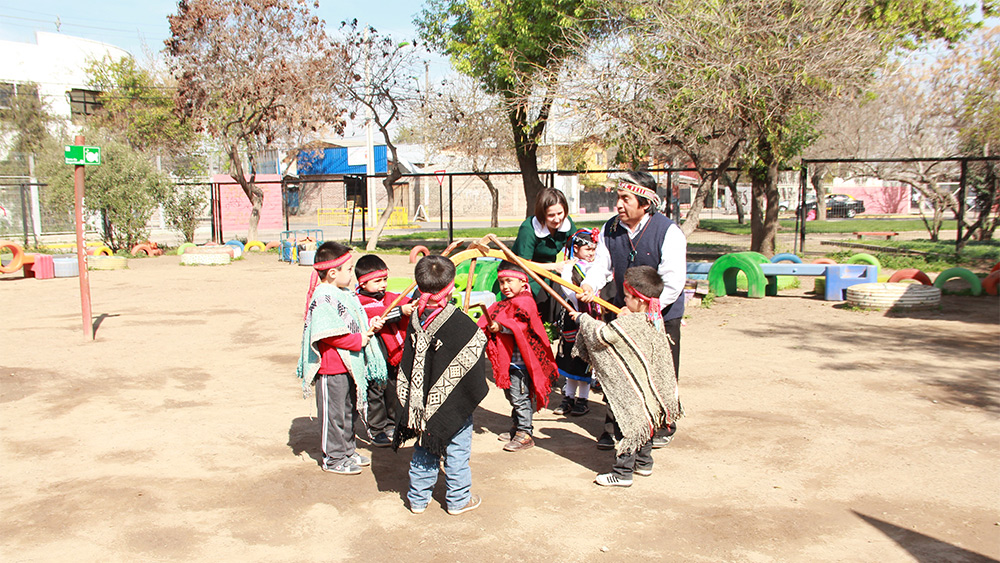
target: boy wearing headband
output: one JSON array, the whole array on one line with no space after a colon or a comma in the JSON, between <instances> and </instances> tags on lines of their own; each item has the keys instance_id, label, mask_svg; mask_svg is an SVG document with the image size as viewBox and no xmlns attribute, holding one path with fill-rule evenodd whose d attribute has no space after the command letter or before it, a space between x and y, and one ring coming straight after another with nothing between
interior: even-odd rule
<instances>
[{"instance_id":1,"label":"boy wearing headband","mask_svg":"<svg viewBox=\"0 0 1000 563\"><path fill-rule=\"evenodd\" d=\"M364 255L358 259L355 265L355 273L358 281L357 294L370 322L374 322L375 318L380 317L384 323L377 332L378 340L387 361L387 385L373 385L369 387L368 398L368 431L371 445L377 447L390 447L395 425L394 415L395 411L396 377L402 352L402 345L413 307L405 296L397 306L386 312L386 308L395 301L399 294L387 291L389 271L384 261L376 255Z\"/></svg>"},{"instance_id":2,"label":"boy wearing headband","mask_svg":"<svg viewBox=\"0 0 1000 563\"><path fill-rule=\"evenodd\" d=\"M662 281L657 271L649 266L639 266L627 269L623 282L625 307L616 319L608 323L598 321L585 314L574 314L580 325L573 353L589 363L600 381L610 408L614 413L614 436L617 441L617 457L610 473L600 474L595 479L597 485L627 487L632 485L633 473L646 477L652 474L653 462L651 454L653 433L682 416L671 354L665 352L670 347L670 338L663 330L659 296L662 291Z\"/></svg>"},{"instance_id":3,"label":"boy wearing headband","mask_svg":"<svg viewBox=\"0 0 1000 563\"><path fill-rule=\"evenodd\" d=\"M304 396L310 395L310 386L315 382L317 410L321 425L322 469L342 476L361 473L361 467L371 464L370 458L360 455L355 448L354 425L365 410L368 387L372 385L384 385L386 380L385 359L378 345L368 334L368 319L355 294L349 289L352 279L351 253L346 246L330 241L322 244L316 252L313 275L309 290L297 376L302 379ZM377 319L371 324L374 331L381 327L381 321Z\"/></svg>"},{"instance_id":4,"label":"boy wearing headband","mask_svg":"<svg viewBox=\"0 0 1000 563\"><path fill-rule=\"evenodd\" d=\"M450 303L454 287L455 268L451 260L432 254L421 259L415 266L414 277L422 294L410 318L400 362L397 389L399 405L396 417L398 423L392 445L396 450L408 439L417 438L409 468L409 486L407 498L411 512L418 514L425 510L430 501L440 468L445 472L447 513L455 515L476 509L481 503L480 497L471 493L471 472L472 414L488 392L486 377L488 369L483 352L487 340L471 319Z\"/></svg>"},{"instance_id":5,"label":"boy wearing headband","mask_svg":"<svg viewBox=\"0 0 1000 563\"><path fill-rule=\"evenodd\" d=\"M551 387L558 375L549 340L528 282L528 275L513 263L502 261L498 269L498 279L503 299L490 307L488 311L478 322L488 336L487 355L493 367L494 378L498 388L503 389L512 407L512 426L510 431L499 434L498 439L506 443L503 449L512 453L534 447L532 419L533 412L546 406Z\"/></svg>"}]
</instances>

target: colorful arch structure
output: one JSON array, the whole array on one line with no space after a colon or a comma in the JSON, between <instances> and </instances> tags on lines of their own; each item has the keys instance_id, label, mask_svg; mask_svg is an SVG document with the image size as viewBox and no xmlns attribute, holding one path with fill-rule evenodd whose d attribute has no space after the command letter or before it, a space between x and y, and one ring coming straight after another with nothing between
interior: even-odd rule
<instances>
[{"instance_id":1,"label":"colorful arch structure","mask_svg":"<svg viewBox=\"0 0 1000 563\"><path fill-rule=\"evenodd\" d=\"M740 271L746 275L748 283L748 297L755 298L762 298L766 296L767 280L760 267L761 259L769 263L768 259L757 253L734 253L724 255L715 261L712 265L708 275L708 279L710 290L717 295L721 296L734 294L737 290L737 277Z\"/></svg>"},{"instance_id":2,"label":"colorful arch structure","mask_svg":"<svg viewBox=\"0 0 1000 563\"><path fill-rule=\"evenodd\" d=\"M953 267L945 270L938 275L935 280L933 286L943 290L944 284L951 279L960 278L967 282L970 286L971 292L973 296L979 296L983 293L982 283L978 277L972 272L967 269L959 267Z\"/></svg>"}]
</instances>

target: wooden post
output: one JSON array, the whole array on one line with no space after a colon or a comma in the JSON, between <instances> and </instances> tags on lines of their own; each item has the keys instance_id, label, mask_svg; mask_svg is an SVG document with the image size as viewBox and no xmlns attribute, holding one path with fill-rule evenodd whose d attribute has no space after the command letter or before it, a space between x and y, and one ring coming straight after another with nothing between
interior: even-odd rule
<instances>
[{"instance_id":1,"label":"wooden post","mask_svg":"<svg viewBox=\"0 0 1000 563\"><path fill-rule=\"evenodd\" d=\"M94 337L92 315L92 309L86 250L84 239L84 230L82 212L84 189L85 171L83 165L76 165L74 173L75 218L76 236L76 245L78 262L81 303L84 336L92 340ZM84 146L85 138L79 135L75 137L76 145Z\"/></svg>"}]
</instances>

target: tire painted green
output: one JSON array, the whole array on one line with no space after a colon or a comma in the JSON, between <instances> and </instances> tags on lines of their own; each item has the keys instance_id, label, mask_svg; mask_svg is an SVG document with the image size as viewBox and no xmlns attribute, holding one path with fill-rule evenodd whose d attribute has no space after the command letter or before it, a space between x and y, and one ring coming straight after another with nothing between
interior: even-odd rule
<instances>
[{"instance_id":1,"label":"tire painted green","mask_svg":"<svg viewBox=\"0 0 1000 563\"><path fill-rule=\"evenodd\" d=\"M881 270L881 265L877 258L867 253L858 253L851 256L847 262L847 264L867 264L876 266L877 270Z\"/></svg>"},{"instance_id":2,"label":"tire painted green","mask_svg":"<svg viewBox=\"0 0 1000 563\"><path fill-rule=\"evenodd\" d=\"M956 267L945 270L935 278L933 286L939 289L943 289L944 284L951 279L960 278L969 283L972 295L977 296L981 295L983 291L982 284L979 278L974 273L964 268Z\"/></svg>"},{"instance_id":3,"label":"tire painted green","mask_svg":"<svg viewBox=\"0 0 1000 563\"><path fill-rule=\"evenodd\" d=\"M763 298L766 292L767 280L762 271L756 257L744 255L744 253L725 254L714 262L708 275L710 289L717 295L721 296L734 294L737 290L736 285L737 274L741 271L746 275L748 283L748 297L755 298Z\"/></svg>"},{"instance_id":4,"label":"tire painted green","mask_svg":"<svg viewBox=\"0 0 1000 563\"><path fill-rule=\"evenodd\" d=\"M778 293L778 276L765 276L765 287L764 296L776 296ZM744 252L735 253L744 257L757 264L769 264L772 262L766 256L760 253L752 251L744 251Z\"/></svg>"},{"instance_id":5,"label":"tire painted green","mask_svg":"<svg viewBox=\"0 0 1000 563\"><path fill-rule=\"evenodd\" d=\"M191 247L195 247L197 246L193 243L185 242L178 246L176 253L178 255L183 255L186 250Z\"/></svg>"}]
</instances>

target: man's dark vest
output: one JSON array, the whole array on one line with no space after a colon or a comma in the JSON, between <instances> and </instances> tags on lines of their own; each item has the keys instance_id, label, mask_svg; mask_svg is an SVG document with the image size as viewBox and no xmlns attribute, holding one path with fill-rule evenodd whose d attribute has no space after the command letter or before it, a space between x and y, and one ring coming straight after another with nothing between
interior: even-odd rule
<instances>
[{"instance_id":1,"label":"man's dark vest","mask_svg":"<svg viewBox=\"0 0 1000 563\"><path fill-rule=\"evenodd\" d=\"M630 241L624 225L619 224L619 217L614 217L605 224L604 231L605 242L610 253L616 293L613 302L616 306L624 307L623 285L626 271L629 267L646 265L658 270L661 259L662 247L667 230L675 223L661 213L655 213L649 217L645 226ZM684 295L682 291L675 302L662 309L663 320L682 318L684 311Z\"/></svg>"}]
</instances>

